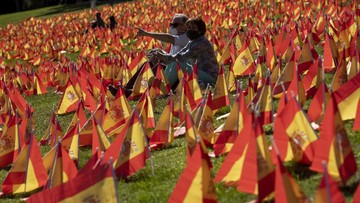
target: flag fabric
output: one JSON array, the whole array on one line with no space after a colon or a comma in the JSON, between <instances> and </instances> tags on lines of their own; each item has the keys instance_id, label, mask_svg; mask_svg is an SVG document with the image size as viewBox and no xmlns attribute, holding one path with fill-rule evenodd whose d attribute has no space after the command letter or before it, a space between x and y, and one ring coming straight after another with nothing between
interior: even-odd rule
<instances>
[{"instance_id":1,"label":"flag fabric","mask_svg":"<svg viewBox=\"0 0 360 203\"><path fill-rule=\"evenodd\" d=\"M30 134L26 142L17 158L11 168L4 180L2 184L2 190L3 194L12 194L29 192L34 190L40 188L45 185L48 176L44 167L41 156L40 151L35 139L34 135Z\"/></svg>"},{"instance_id":2,"label":"flag fabric","mask_svg":"<svg viewBox=\"0 0 360 203\"><path fill-rule=\"evenodd\" d=\"M290 202L294 203L299 202L297 203L305 202L309 201L309 200L295 180L287 170L282 161L281 161L279 156L277 156L276 160L275 181L274 196L275 202Z\"/></svg>"},{"instance_id":3,"label":"flag fabric","mask_svg":"<svg viewBox=\"0 0 360 203\"><path fill-rule=\"evenodd\" d=\"M8 121L6 122L2 133L0 137L0 168L2 168L14 162L17 158L21 150L20 138L18 122L18 118L17 112L15 116L9 115Z\"/></svg>"},{"instance_id":4,"label":"flag fabric","mask_svg":"<svg viewBox=\"0 0 360 203\"><path fill-rule=\"evenodd\" d=\"M113 175L113 170L111 164L105 163L106 164L99 165L94 169L90 170L86 170L78 174L75 178L65 183L53 188L44 190L38 193L31 195L29 199L26 200L26 202L31 203L37 203L60 202L80 202L84 201L93 202L118 202L117 195L116 181Z\"/></svg>"},{"instance_id":5,"label":"flag fabric","mask_svg":"<svg viewBox=\"0 0 360 203\"><path fill-rule=\"evenodd\" d=\"M70 123L69 124L67 132L65 134L67 133L70 128L71 130L71 128L79 123L81 129L84 126L87 120L84 109L83 101L79 100L77 109Z\"/></svg>"},{"instance_id":6,"label":"flag fabric","mask_svg":"<svg viewBox=\"0 0 360 203\"><path fill-rule=\"evenodd\" d=\"M325 83L326 82L322 80L320 85L315 94L309 106L307 113L308 117L311 122L314 122L319 124L322 122L324 114L325 114L326 107L330 97L330 93Z\"/></svg>"},{"instance_id":7,"label":"flag fabric","mask_svg":"<svg viewBox=\"0 0 360 203\"><path fill-rule=\"evenodd\" d=\"M245 121L244 129L236 139L233 147L225 159L214 180L216 182L223 182L228 185L237 187L238 190L242 192L258 195L258 200L261 201L272 192L274 191L274 183L275 173L274 168L262 128L252 116L249 116Z\"/></svg>"},{"instance_id":8,"label":"flag fabric","mask_svg":"<svg viewBox=\"0 0 360 203\"><path fill-rule=\"evenodd\" d=\"M63 114L71 112L76 110L77 108L77 102L79 101L80 97L76 91L71 81L72 80L69 80L66 86L65 92L64 93L59 103L57 112L55 113L59 114Z\"/></svg>"},{"instance_id":9,"label":"flag fabric","mask_svg":"<svg viewBox=\"0 0 360 203\"><path fill-rule=\"evenodd\" d=\"M111 132L113 131L125 123L126 119L130 116L131 112L131 108L125 95L124 90L120 86L114 98L109 98L108 96L107 100L109 107L108 111L106 113L102 122L102 126L105 132L110 136Z\"/></svg>"},{"instance_id":10,"label":"flag fabric","mask_svg":"<svg viewBox=\"0 0 360 203\"><path fill-rule=\"evenodd\" d=\"M360 97L358 100L357 111L356 109L356 114L355 118L353 122L353 130L358 131L360 130Z\"/></svg>"},{"instance_id":11,"label":"flag fabric","mask_svg":"<svg viewBox=\"0 0 360 203\"><path fill-rule=\"evenodd\" d=\"M286 65L282 71L280 76L276 82L276 83L273 89L273 94L276 95L284 92L282 86L284 86L284 89L287 90L290 85L291 82L294 78L294 72L296 71L295 54L293 53L291 57L288 61Z\"/></svg>"},{"instance_id":12,"label":"flag fabric","mask_svg":"<svg viewBox=\"0 0 360 203\"><path fill-rule=\"evenodd\" d=\"M79 156L79 151L80 129L79 122L78 124L74 126L65 134L61 140L62 144L62 145L68 152L72 160L78 160Z\"/></svg>"},{"instance_id":13,"label":"flag fabric","mask_svg":"<svg viewBox=\"0 0 360 203\"><path fill-rule=\"evenodd\" d=\"M127 98L131 99L135 99L135 98L140 96L147 90L150 85L149 86L149 81L154 79L154 74L150 66L150 63L146 63L142 68L134 84L132 94Z\"/></svg>"},{"instance_id":14,"label":"flag fabric","mask_svg":"<svg viewBox=\"0 0 360 203\"><path fill-rule=\"evenodd\" d=\"M207 154L203 150L200 143L196 143L192 156L188 158L187 164L176 185L171 196L168 201L169 203L176 202L217 202L216 191L212 179L210 170L212 167L210 160Z\"/></svg>"},{"instance_id":15,"label":"flag fabric","mask_svg":"<svg viewBox=\"0 0 360 203\"><path fill-rule=\"evenodd\" d=\"M202 113L201 113L198 125L198 131L203 135L203 139L205 143L205 144L210 145L214 144L216 140L217 136L214 132L215 128L214 124L213 109L213 101L210 89L209 91L206 98L204 98L204 101L202 107Z\"/></svg>"},{"instance_id":16,"label":"flag fabric","mask_svg":"<svg viewBox=\"0 0 360 203\"><path fill-rule=\"evenodd\" d=\"M150 133L151 134L149 130L150 128L154 128L156 127L154 113L151 99L149 93L148 89L141 97L138 102L135 108L136 108L139 113L142 124L144 126L146 133L147 136L150 137Z\"/></svg>"},{"instance_id":17,"label":"flag fabric","mask_svg":"<svg viewBox=\"0 0 360 203\"><path fill-rule=\"evenodd\" d=\"M360 98L360 73L359 73L350 80L340 86L338 90L334 92L334 96L335 96L339 111L342 119L345 120L353 119L355 118L356 110L359 98Z\"/></svg>"},{"instance_id":18,"label":"flag fabric","mask_svg":"<svg viewBox=\"0 0 360 203\"><path fill-rule=\"evenodd\" d=\"M162 112L155 128L151 136L150 141L150 146L154 144L156 145L160 145L164 144L171 143L174 141L174 117L173 113L174 109L174 105L173 94L171 93L167 104L164 108Z\"/></svg>"},{"instance_id":19,"label":"flag fabric","mask_svg":"<svg viewBox=\"0 0 360 203\"><path fill-rule=\"evenodd\" d=\"M108 137L95 117L94 116L90 119L92 119L92 154L94 154L97 150L99 154L102 151L106 151L107 148L111 145L110 141Z\"/></svg>"},{"instance_id":20,"label":"flag fabric","mask_svg":"<svg viewBox=\"0 0 360 203\"><path fill-rule=\"evenodd\" d=\"M212 100L212 110L216 110L222 107L224 107L230 105L230 102L228 96L228 91L225 78L224 71L224 67L220 65L220 69L216 84L215 86L213 95Z\"/></svg>"},{"instance_id":21,"label":"flag fabric","mask_svg":"<svg viewBox=\"0 0 360 203\"><path fill-rule=\"evenodd\" d=\"M324 77L324 72L322 68L321 61L321 59L317 59L319 60L315 60L313 64L310 65L307 72L302 79L304 88L306 95L307 98L309 98L313 97L316 91L319 87ZM299 74L300 72L300 68L299 70Z\"/></svg>"},{"instance_id":22,"label":"flag fabric","mask_svg":"<svg viewBox=\"0 0 360 203\"><path fill-rule=\"evenodd\" d=\"M232 92L236 91L236 79L232 66L229 66L229 69L226 75L225 79L226 85L228 92Z\"/></svg>"},{"instance_id":23,"label":"flag fabric","mask_svg":"<svg viewBox=\"0 0 360 203\"><path fill-rule=\"evenodd\" d=\"M315 195L314 202L314 203L333 202L341 203L345 203L346 201L343 194L342 193L338 188L337 184L335 180L333 180L332 176L328 174L327 170L323 170L324 172L321 180Z\"/></svg>"},{"instance_id":24,"label":"flag fabric","mask_svg":"<svg viewBox=\"0 0 360 203\"><path fill-rule=\"evenodd\" d=\"M245 101L244 95L240 90L230 112L219 135L213 146L215 155L219 156L230 151L237 136L239 136L239 135L242 130L244 126L244 122L246 119L249 113L248 113Z\"/></svg>"},{"instance_id":25,"label":"flag fabric","mask_svg":"<svg viewBox=\"0 0 360 203\"><path fill-rule=\"evenodd\" d=\"M55 146L58 141L59 138L60 140L63 136L63 135L60 124L56 118L55 112L53 112L50 121L49 126L42 138L41 137L40 144L43 145L50 144L51 147Z\"/></svg>"},{"instance_id":26,"label":"flag fabric","mask_svg":"<svg viewBox=\"0 0 360 203\"><path fill-rule=\"evenodd\" d=\"M279 157L284 161L289 161L293 159L298 162L305 164L311 164L314 154L314 142L318 139L316 134L312 128L306 116L296 98L291 97L286 105L282 111L278 113L274 123L274 141L279 151Z\"/></svg>"},{"instance_id":27,"label":"flag fabric","mask_svg":"<svg viewBox=\"0 0 360 203\"><path fill-rule=\"evenodd\" d=\"M345 183L357 170L357 166L353 151L344 126L336 101L335 96L332 94L325 113L323 122L320 129L320 133L319 140L315 144L315 149L314 158L310 169L315 171L322 172L323 170L322 162L325 161L327 164L327 170L330 176L336 181Z\"/></svg>"},{"instance_id":28,"label":"flag fabric","mask_svg":"<svg viewBox=\"0 0 360 203\"><path fill-rule=\"evenodd\" d=\"M268 76L265 80L264 84L257 92L252 101L255 105L255 110L259 112L259 115L258 120L260 125L268 124L273 122L273 117L272 100L273 96L272 94L272 90L270 82L271 82L270 76Z\"/></svg>"},{"instance_id":29,"label":"flag fabric","mask_svg":"<svg viewBox=\"0 0 360 203\"><path fill-rule=\"evenodd\" d=\"M233 66L233 69L235 76L242 76L250 74L254 74L256 68L253 57L252 56L249 47L248 43L244 42L246 43L243 43L241 50L240 48L239 54L236 59Z\"/></svg>"},{"instance_id":30,"label":"flag fabric","mask_svg":"<svg viewBox=\"0 0 360 203\"><path fill-rule=\"evenodd\" d=\"M69 156L69 155L63 147L62 148L61 142L58 142L56 146L54 146L55 150L53 156L48 156L47 159L52 159L52 164L51 168L45 188L47 189L52 188L59 185L64 183L76 177L78 171L76 166L73 161ZM44 165L48 161L44 160Z\"/></svg>"},{"instance_id":31,"label":"flag fabric","mask_svg":"<svg viewBox=\"0 0 360 203\"><path fill-rule=\"evenodd\" d=\"M135 109L127 121L124 128L111 144L104 154L103 162L108 162L112 156L114 159L113 166L117 177L126 177L131 175L145 166L148 153L150 153L146 141L146 134L140 119L139 114L136 109Z\"/></svg>"},{"instance_id":32,"label":"flag fabric","mask_svg":"<svg viewBox=\"0 0 360 203\"><path fill-rule=\"evenodd\" d=\"M186 130L185 135L185 139L187 143L187 153L188 157L192 155L198 142L199 142L204 152L207 152L207 149L204 142L205 135L201 132L200 132L195 124L191 115L188 109L186 110L185 121L185 128Z\"/></svg>"}]
</instances>

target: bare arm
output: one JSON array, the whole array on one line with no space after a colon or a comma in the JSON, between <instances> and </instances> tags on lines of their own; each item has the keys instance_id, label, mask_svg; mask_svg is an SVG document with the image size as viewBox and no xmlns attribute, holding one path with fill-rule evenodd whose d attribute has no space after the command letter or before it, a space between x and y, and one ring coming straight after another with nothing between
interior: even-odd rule
<instances>
[{"instance_id":1,"label":"bare arm","mask_svg":"<svg viewBox=\"0 0 360 203\"><path fill-rule=\"evenodd\" d=\"M161 41L164 42L173 44L175 43L175 39L172 35L165 33L159 33L153 32L149 32L137 27L138 31L137 36L148 36Z\"/></svg>"}]
</instances>

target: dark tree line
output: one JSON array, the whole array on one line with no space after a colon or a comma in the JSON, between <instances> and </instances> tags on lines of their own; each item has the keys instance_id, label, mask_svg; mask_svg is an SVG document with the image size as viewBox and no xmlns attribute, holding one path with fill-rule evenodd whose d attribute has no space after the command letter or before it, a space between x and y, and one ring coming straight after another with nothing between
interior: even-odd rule
<instances>
[{"instance_id":1,"label":"dark tree line","mask_svg":"<svg viewBox=\"0 0 360 203\"><path fill-rule=\"evenodd\" d=\"M23 11L40 8L44 7L57 5L62 4L75 4L86 3L90 3L91 0L1 0L0 7L0 14L3 14L16 12Z\"/></svg>"}]
</instances>

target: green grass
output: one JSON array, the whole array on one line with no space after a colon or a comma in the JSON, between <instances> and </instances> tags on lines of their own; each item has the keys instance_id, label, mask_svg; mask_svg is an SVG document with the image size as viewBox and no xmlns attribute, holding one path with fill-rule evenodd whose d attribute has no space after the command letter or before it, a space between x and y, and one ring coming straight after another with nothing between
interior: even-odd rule
<instances>
[{"instance_id":1,"label":"green grass","mask_svg":"<svg viewBox=\"0 0 360 203\"><path fill-rule=\"evenodd\" d=\"M151 156L154 174L153 176L150 160L147 161L146 167L142 169L126 180L121 180L117 181L117 189L120 202L166 202L173 190L186 164L186 142L184 138L178 138L171 144L160 150L152 151ZM52 111L60 101L61 95L55 94L50 87L47 95L38 95L25 98L35 110L33 122L35 123L36 136L38 140L41 138L48 126ZM4 15L0 16L0 26L4 26L9 23L17 23L32 16L45 18L65 12L79 11L90 6L87 5L65 5L49 7L25 12ZM313 198L321 178L321 174L310 171L307 165L306 166L290 162L286 164L288 170L298 182L304 192L308 197ZM256 196L239 192L234 188L225 187L221 184L214 184L219 202L244 202L252 200L256 198ZM360 149L360 133L351 131L353 121L346 121L346 128L358 165L360 165L359 161ZM360 172L358 171L341 189L349 203L352 199L352 196L358 184ZM79 169L83 166L89 158L91 153L91 148L85 147L80 150ZM156 120L158 119L167 101L167 98L161 98L156 101L156 107L154 111ZM211 159L213 166L212 176L214 177L220 168L225 158L223 155L222 157ZM63 131L65 132L73 114L58 116ZM11 195L0 199L1 202L20 202L20 199L30 194L23 195ZM2 183L10 167L0 169L0 183ZM230 111L230 107L225 107L214 115L219 116ZM264 127L267 135L272 136L272 125L268 125ZM47 146L40 148L43 156L50 148ZM217 127L225 121L223 120L214 122ZM328 84L331 80L329 74L325 79ZM69 55L72 59L76 59L75 55ZM244 80L243 86L247 84L247 79ZM136 104L136 101L130 103L132 106ZM235 95L231 95L232 103ZM307 109L309 100L304 108Z\"/></svg>"}]
</instances>

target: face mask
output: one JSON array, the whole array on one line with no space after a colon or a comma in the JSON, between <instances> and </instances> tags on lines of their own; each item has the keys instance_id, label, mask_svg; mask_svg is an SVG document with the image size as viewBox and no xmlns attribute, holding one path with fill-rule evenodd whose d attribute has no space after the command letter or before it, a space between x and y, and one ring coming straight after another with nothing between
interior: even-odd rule
<instances>
[{"instance_id":1,"label":"face mask","mask_svg":"<svg viewBox=\"0 0 360 203\"><path fill-rule=\"evenodd\" d=\"M171 26L169 31L171 35L177 35L177 29L176 28Z\"/></svg>"},{"instance_id":2,"label":"face mask","mask_svg":"<svg viewBox=\"0 0 360 203\"><path fill-rule=\"evenodd\" d=\"M187 37L191 40L193 40L199 38L201 36L199 32L200 31L194 30L187 30L186 33Z\"/></svg>"}]
</instances>

